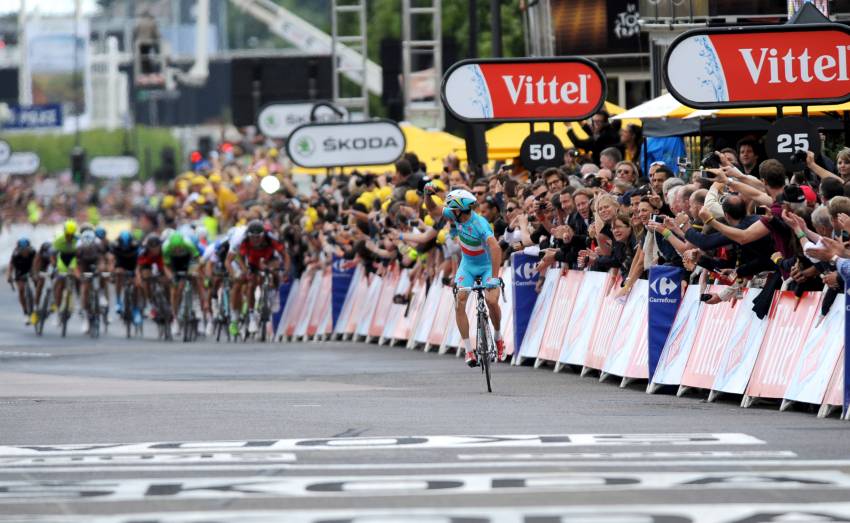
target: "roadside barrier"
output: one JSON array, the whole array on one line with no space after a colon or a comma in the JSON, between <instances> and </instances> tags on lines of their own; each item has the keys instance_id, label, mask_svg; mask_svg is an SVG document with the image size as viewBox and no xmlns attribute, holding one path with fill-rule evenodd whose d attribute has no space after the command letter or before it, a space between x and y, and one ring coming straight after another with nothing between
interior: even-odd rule
<instances>
[{"instance_id":1,"label":"roadside barrier","mask_svg":"<svg viewBox=\"0 0 850 523\"><path fill-rule=\"evenodd\" d=\"M515 257L502 274L507 289L501 301L503 331L508 357L515 366L532 362L535 367L553 366L555 373L570 368L584 376L594 374L602 381L617 376L622 388L637 380L647 382L646 391L708 396L710 402L722 395L741 396L741 407L748 407L758 401L776 402L782 411L795 403L820 405L818 416L827 416L837 407L845 407L844 365L845 293L839 295L825 316L820 316L822 292L810 292L798 297L788 291L775 292L768 316L760 320L752 310L759 289L742 289L743 295L711 306L700 301L700 289L695 285L684 289L675 272L650 270L650 280L639 280L625 299L618 297L621 278L615 273L549 270L536 298L520 292L534 292L536 278L526 269L527 259ZM366 273L361 266L352 271L348 288L334 290L330 269L304 274L299 281L292 282L280 317L278 332L286 339L356 339L460 355L460 337L456 326L452 288L437 280L412 279L409 271L392 264L381 276ZM471 342L475 343L475 301L471 296L467 303ZM721 293L725 286L711 286L706 292ZM332 327L331 309L340 311Z\"/></svg>"}]
</instances>

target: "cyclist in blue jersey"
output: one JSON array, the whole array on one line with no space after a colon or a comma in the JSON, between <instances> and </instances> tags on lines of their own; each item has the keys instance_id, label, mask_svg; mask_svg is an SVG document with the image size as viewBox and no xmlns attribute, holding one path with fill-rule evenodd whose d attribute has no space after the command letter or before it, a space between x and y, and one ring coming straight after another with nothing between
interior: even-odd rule
<instances>
[{"instance_id":1,"label":"cyclist in blue jersey","mask_svg":"<svg viewBox=\"0 0 850 523\"><path fill-rule=\"evenodd\" d=\"M488 289L485 296L494 330L494 338L500 361L503 355L504 345L500 332L501 313L498 301L501 280L498 276L501 263L501 250L489 224L485 218L472 210L476 203L476 199L469 191L458 189L449 192L445 201L445 206L438 206L431 197L437 191L430 183L425 186L427 208L432 215L438 212L450 222L450 236L458 240L462 254L454 281L455 286L458 290L456 302L456 319L465 352L465 361L471 367L476 367L478 363L469 339L469 322L466 312L466 305L469 294L469 290L474 284L476 277L481 277L481 281Z\"/></svg>"}]
</instances>

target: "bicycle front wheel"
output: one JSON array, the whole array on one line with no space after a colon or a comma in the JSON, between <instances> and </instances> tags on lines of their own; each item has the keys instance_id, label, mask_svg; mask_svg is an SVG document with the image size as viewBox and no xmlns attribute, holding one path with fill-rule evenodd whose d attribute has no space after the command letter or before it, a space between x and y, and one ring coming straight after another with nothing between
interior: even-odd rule
<instances>
[{"instance_id":1,"label":"bicycle front wheel","mask_svg":"<svg viewBox=\"0 0 850 523\"><path fill-rule=\"evenodd\" d=\"M490 353L489 346L490 344L488 328L488 320L485 312L480 312L478 315L477 341L476 339L478 361L481 366L485 379L488 393L492 393L490 358Z\"/></svg>"}]
</instances>

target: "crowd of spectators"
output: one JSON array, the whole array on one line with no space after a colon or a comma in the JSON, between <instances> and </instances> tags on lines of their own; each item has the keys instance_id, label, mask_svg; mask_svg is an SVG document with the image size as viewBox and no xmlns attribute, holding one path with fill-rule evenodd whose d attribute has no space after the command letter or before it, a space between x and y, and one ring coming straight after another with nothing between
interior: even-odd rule
<instances>
[{"instance_id":1,"label":"crowd of spectators","mask_svg":"<svg viewBox=\"0 0 850 523\"><path fill-rule=\"evenodd\" d=\"M842 149L834 160L809 153L803 169L790 173L778 160L764 157L758 140L743 139L733 148L722 148L691 164L652 163L642 171L640 126L627 126L615 132L604 113L593 117L588 140L573 139L578 148L567 150L562 166L531 172L513 164L482 170L465 168L452 154L444 160L442 172L427 172L415 153L406 153L388 173L358 172L317 177L311 186L296 185L276 149L259 147L252 156L223 163L218 156L197 171L182 174L162 189L136 182L111 189L72 191L60 184L39 220L59 220L86 212L87 207L132 217L139 236L192 221L208 242L253 219L264 219L285 245L296 273L324 268L336 254L363 265L368 272L382 272L391 262L412 269L413 278L440 278L449 283L461 251L449 235L445 218L428 213L423 188L430 181L435 187L437 204L454 188L469 189L479 201L476 211L490 222L506 261L514 251L538 256L541 276L550 267L597 271L620 270L619 297L626 297L637 280L646 277L650 265L661 264L681 267L690 281L726 283L725 291L710 295L709 304L734 298L743 286L764 288L763 298L756 301L758 314L766 314L774 290L783 287L799 293L827 288L833 297L844 284L836 264L849 255L846 246L850 232L850 149ZM18 178L3 180L3 211L5 220L31 215L38 179L29 184ZM262 189L261 179L277 177L281 188L270 193Z\"/></svg>"}]
</instances>

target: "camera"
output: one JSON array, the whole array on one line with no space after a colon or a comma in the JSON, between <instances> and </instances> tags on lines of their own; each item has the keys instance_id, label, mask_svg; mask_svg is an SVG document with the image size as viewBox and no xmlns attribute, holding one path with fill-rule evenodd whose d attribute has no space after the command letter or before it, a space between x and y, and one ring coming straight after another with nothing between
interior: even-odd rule
<instances>
[{"instance_id":1,"label":"camera","mask_svg":"<svg viewBox=\"0 0 850 523\"><path fill-rule=\"evenodd\" d=\"M805 163L807 158L807 151L801 149L797 149L792 155L793 162L798 163Z\"/></svg>"},{"instance_id":2,"label":"camera","mask_svg":"<svg viewBox=\"0 0 850 523\"><path fill-rule=\"evenodd\" d=\"M688 168L692 166L690 162L686 156L679 156L681 157L677 157L677 165L680 167L684 168Z\"/></svg>"},{"instance_id":3,"label":"camera","mask_svg":"<svg viewBox=\"0 0 850 523\"><path fill-rule=\"evenodd\" d=\"M701 162L702 168L707 169L714 169L720 167L720 160L714 152L711 152L704 157Z\"/></svg>"},{"instance_id":4,"label":"camera","mask_svg":"<svg viewBox=\"0 0 850 523\"><path fill-rule=\"evenodd\" d=\"M716 178L716 174L710 171L702 171L701 175L703 178L711 180Z\"/></svg>"},{"instance_id":5,"label":"camera","mask_svg":"<svg viewBox=\"0 0 850 523\"><path fill-rule=\"evenodd\" d=\"M666 216L658 214L654 214L652 215L651 216L651 221L655 223L662 224L664 223L665 217Z\"/></svg>"},{"instance_id":6,"label":"camera","mask_svg":"<svg viewBox=\"0 0 850 523\"><path fill-rule=\"evenodd\" d=\"M428 176L423 176L418 179L417 186L417 190L416 188L417 193L421 195L424 194L425 186L432 181L432 178Z\"/></svg>"},{"instance_id":7,"label":"camera","mask_svg":"<svg viewBox=\"0 0 850 523\"><path fill-rule=\"evenodd\" d=\"M766 215L768 211L768 207L766 206L758 206L755 211L755 214L758 215L762 216Z\"/></svg>"}]
</instances>

